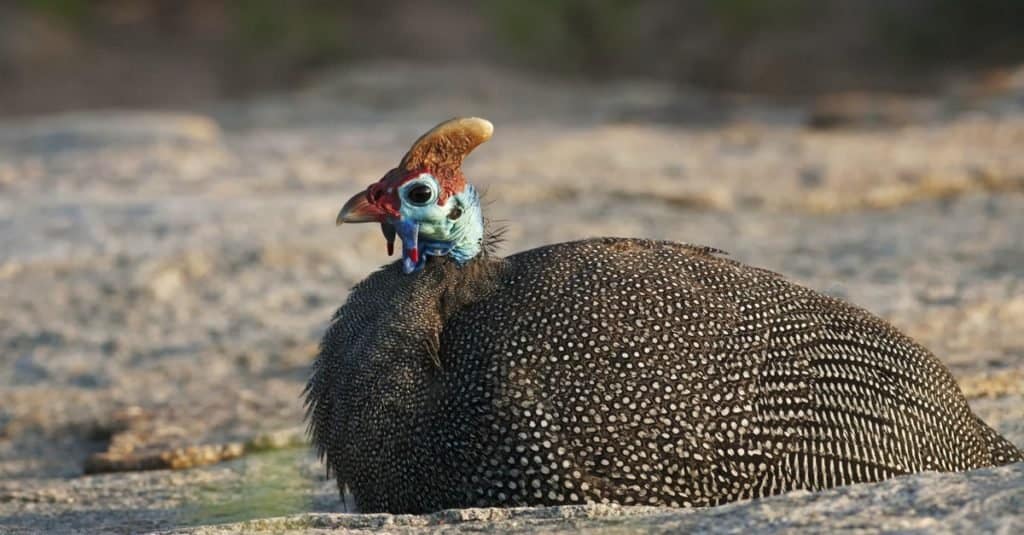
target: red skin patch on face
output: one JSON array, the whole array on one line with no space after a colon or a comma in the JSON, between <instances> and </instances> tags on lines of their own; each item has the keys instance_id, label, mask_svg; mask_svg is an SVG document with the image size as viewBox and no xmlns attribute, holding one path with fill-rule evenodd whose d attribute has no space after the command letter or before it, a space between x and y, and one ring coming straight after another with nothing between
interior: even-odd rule
<instances>
[{"instance_id":1,"label":"red skin patch on face","mask_svg":"<svg viewBox=\"0 0 1024 535\"><path fill-rule=\"evenodd\" d=\"M432 172L424 168L411 171L404 171L397 168L391 170L381 179L367 188L367 200L391 217L397 218L400 214L401 202L398 191L401 186L425 173L432 175L438 182L441 188L438 197L437 204L444 204L449 197L465 188L465 179L461 172Z\"/></svg>"}]
</instances>

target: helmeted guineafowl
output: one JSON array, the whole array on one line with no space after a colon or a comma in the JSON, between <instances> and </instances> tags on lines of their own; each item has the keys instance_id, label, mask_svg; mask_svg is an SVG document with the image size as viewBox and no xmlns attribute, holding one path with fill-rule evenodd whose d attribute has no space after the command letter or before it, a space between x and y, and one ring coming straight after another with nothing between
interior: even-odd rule
<instances>
[{"instance_id":1,"label":"helmeted guineafowl","mask_svg":"<svg viewBox=\"0 0 1024 535\"><path fill-rule=\"evenodd\" d=\"M396 168L345 204L336 222L379 222L391 252L396 235L401 239L402 258L359 283L333 317L305 393L312 439L343 491L347 486L361 511L424 512L445 508L609 502L679 506L706 506L797 489L819 489L927 470L954 471L1021 461L1023 453L974 415L947 369L928 351L867 311L792 283L771 272L737 263L706 247L633 239L602 238L547 246L502 258L490 254L478 195L461 173L462 158L492 135L493 125L479 118L446 121L418 139Z\"/></svg>"}]
</instances>

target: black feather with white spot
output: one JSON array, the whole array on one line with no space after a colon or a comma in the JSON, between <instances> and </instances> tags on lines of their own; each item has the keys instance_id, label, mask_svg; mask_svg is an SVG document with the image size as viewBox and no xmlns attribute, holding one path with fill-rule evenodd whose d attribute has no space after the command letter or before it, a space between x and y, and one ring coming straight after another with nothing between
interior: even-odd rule
<instances>
[{"instance_id":1,"label":"black feather with white spot","mask_svg":"<svg viewBox=\"0 0 1024 535\"><path fill-rule=\"evenodd\" d=\"M932 354L868 312L791 283L772 273L722 258L709 249L671 243L621 239L598 239L543 247L502 259L484 255L460 267L447 258L431 258L423 272L409 277L394 263L359 283L328 329L306 393L311 436L342 489L349 487L361 511L422 512L454 507L539 505L599 502L683 506L707 506L798 489L819 489L927 470L953 471L1024 460L1021 452L978 419L971 411L950 374Z\"/></svg>"}]
</instances>

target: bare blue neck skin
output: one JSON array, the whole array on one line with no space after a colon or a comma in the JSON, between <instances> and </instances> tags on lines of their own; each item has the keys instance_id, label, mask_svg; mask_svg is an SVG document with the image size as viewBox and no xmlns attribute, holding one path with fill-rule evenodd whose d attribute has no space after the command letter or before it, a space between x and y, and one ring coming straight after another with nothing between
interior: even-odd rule
<instances>
[{"instance_id":1,"label":"bare blue neck skin","mask_svg":"<svg viewBox=\"0 0 1024 535\"><path fill-rule=\"evenodd\" d=\"M403 213L401 218L392 223L395 232L402 242L402 259L403 269L407 274L419 271L424 267L427 256L449 256L461 266L481 253L484 228L481 208L478 194L473 186L467 185L463 191L449 198L443 206L431 208L429 212L421 209L410 209L408 214ZM447 216L457 209L460 213L459 217L452 219Z\"/></svg>"}]
</instances>

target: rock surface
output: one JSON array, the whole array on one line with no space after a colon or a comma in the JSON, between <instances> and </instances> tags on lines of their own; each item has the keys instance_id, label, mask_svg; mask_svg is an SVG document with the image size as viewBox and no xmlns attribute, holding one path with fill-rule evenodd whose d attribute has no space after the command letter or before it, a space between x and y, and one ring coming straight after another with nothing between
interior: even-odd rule
<instances>
[{"instance_id":1,"label":"rock surface","mask_svg":"<svg viewBox=\"0 0 1024 535\"><path fill-rule=\"evenodd\" d=\"M221 105L187 114L92 113L0 125L0 435L0 532L94 530L136 532L299 515L208 529L215 532L320 528L363 529L378 522L395 531L434 529L451 520L461 531L500 526L514 532L593 526L625 531L640 529L814 530L819 521L854 530L882 525L896 530L977 529L1017 531L1024 513L1021 466L964 474L927 474L879 484L689 512L590 508L449 513L424 518L334 516L345 509L320 466L301 445L301 392L319 335L350 286L387 260L376 228L335 229L332 222L340 203L390 168L420 131L453 114L477 114L496 121L496 137L467 161L467 176L487 189L489 215L508 227L506 252L595 235L639 236L707 244L873 310L931 348L956 374L978 414L1019 445L1024 445L1024 157L1024 111L1001 104L997 113L982 104L913 120L912 124L882 129L808 129L806 110L750 102L724 102L645 83L599 88L543 83L501 72L420 72L384 65L328 79L305 93ZM449 92L450 78L464 84Z\"/></svg>"},{"instance_id":2,"label":"rock surface","mask_svg":"<svg viewBox=\"0 0 1024 535\"><path fill-rule=\"evenodd\" d=\"M879 483L838 488L818 493L796 492L781 496L706 509L690 510L602 505L537 508L451 510L423 516L401 515L308 514L257 520L234 524L168 531L174 533L205 535L236 533L377 533L383 531L394 533L577 533L582 530L588 533L743 533L840 532L882 531L932 533L1019 533L1024 524L1020 509L1024 498L1024 465L980 470L967 474L947 474L929 473Z\"/></svg>"}]
</instances>

